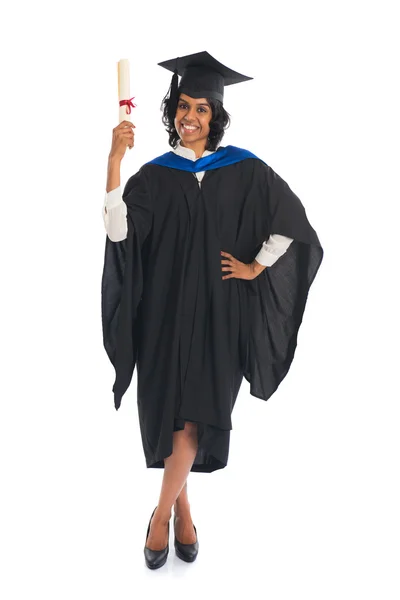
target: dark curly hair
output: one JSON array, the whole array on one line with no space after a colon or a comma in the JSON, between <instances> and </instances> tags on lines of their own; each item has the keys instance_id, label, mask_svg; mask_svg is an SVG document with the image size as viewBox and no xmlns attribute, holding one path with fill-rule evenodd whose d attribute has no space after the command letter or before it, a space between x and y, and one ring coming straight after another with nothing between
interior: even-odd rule
<instances>
[{"instance_id":1,"label":"dark curly hair","mask_svg":"<svg viewBox=\"0 0 400 600\"><path fill-rule=\"evenodd\" d=\"M211 98L206 98L210 105L212 112L212 117L209 124L210 130L205 149L209 151L215 151L219 145L224 135L225 131L230 125L230 116L223 106L221 101ZM174 120L179 100L180 92L180 88L178 88L178 99L174 107L170 106L170 102L169 91L162 101L160 109L163 113L162 117L162 121L166 128L166 130L169 135L169 144L172 148L176 148L180 137L174 125Z\"/></svg>"}]
</instances>

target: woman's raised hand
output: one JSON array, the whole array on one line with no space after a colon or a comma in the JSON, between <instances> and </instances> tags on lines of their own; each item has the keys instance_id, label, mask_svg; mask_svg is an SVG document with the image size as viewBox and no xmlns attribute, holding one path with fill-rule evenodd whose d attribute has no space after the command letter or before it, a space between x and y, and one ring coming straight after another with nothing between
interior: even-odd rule
<instances>
[{"instance_id":1,"label":"woman's raised hand","mask_svg":"<svg viewBox=\"0 0 400 600\"><path fill-rule=\"evenodd\" d=\"M124 156L128 146L131 150L134 145L134 131L135 125L127 120L123 120L118 126L113 129L112 140L112 145L110 153L110 158L115 158L121 160Z\"/></svg>"}]
</instances>

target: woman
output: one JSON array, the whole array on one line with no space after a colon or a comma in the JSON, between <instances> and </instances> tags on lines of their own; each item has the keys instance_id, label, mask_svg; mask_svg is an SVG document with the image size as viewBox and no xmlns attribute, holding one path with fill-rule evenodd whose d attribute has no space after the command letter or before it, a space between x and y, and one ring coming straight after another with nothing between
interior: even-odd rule
<instances>
[{"instance_id":1,"label":"woman","mask_svg":"<svg viewBox=\"0 0 400 600\"><path fill-rule=\"evenodd\" d=\"M102 319L104 346L117 373L113 389L116 410L129 385L136 364L138 381L137 399L142 441L147 467L165 469L158 503L150 519L144 551L147 567L160 568L167 560L169 523L174 505L175 547L178 556L187 561L195 560L198 550L197 533L192 521L187 492L188 472L210 472L227 466L232 412L243 377L250 383L250 394L267 401L287 374L294 355L308 292L322 260L323 250L300 201L281 177L251 152L232 146L219 146L230 117L223 107L223 86L250 79L225 67L205 52L159 64L174 72L170 89L163 102L163 117L172 150L142 166L128 181L121 198L120 188L120 163L128 146L134 146L134 134L128 121L115 127L108 168L107 193L103 214L107 232L102 288Z\"/></svg>"}]
</instances>

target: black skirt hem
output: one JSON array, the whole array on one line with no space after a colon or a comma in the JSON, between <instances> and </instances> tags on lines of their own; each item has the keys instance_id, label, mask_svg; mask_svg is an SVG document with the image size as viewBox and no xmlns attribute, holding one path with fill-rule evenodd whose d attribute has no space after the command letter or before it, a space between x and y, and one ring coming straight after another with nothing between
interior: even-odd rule
<instances>
[{"instance_id":1,"label":"black skirt hem","mask_svg":"<svg viewBox=\"0 0 400 600\"><path fill-rule=\"evenodd\" d=\"M224 430L215 426L187 419L175 418L173 431L183 430L185 421L194 422L198 424L198 450L190 472L199 472L210 473L225 468L228 462L228 458L230 435L230 430ZM146 468L165 468L165 464L164 459L172 454L172 435L170 450L166 452L157 453L152 457L146 459Z\"/></svg>"}]
</instances>

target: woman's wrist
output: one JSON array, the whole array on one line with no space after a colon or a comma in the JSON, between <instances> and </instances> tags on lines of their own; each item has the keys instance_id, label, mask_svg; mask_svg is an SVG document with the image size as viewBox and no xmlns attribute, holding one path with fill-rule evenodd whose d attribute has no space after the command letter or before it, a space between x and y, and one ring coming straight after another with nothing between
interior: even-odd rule
<instances>
[{"instance_id":1,"label":"woman's wrist","mask_svg":"<svg viewBox=\"0 0 400 600\"><path fill-rule=\"evenodd\" d=\"M254 277L256 277L267 267L257 262L255 258L251 264L251 268L254 275Z\"/></svg>"},{"instance_id":2,"label":"woman's wrist","mask_svg":"<svg viewBox=\"0 0 400 600\"><path fill-rule=\"evenodd\" d=\"M106 190L108 192L120 186L120 179L121 159L120 158L109 155L108 162Z\"/></svg>"}]
</instances>

